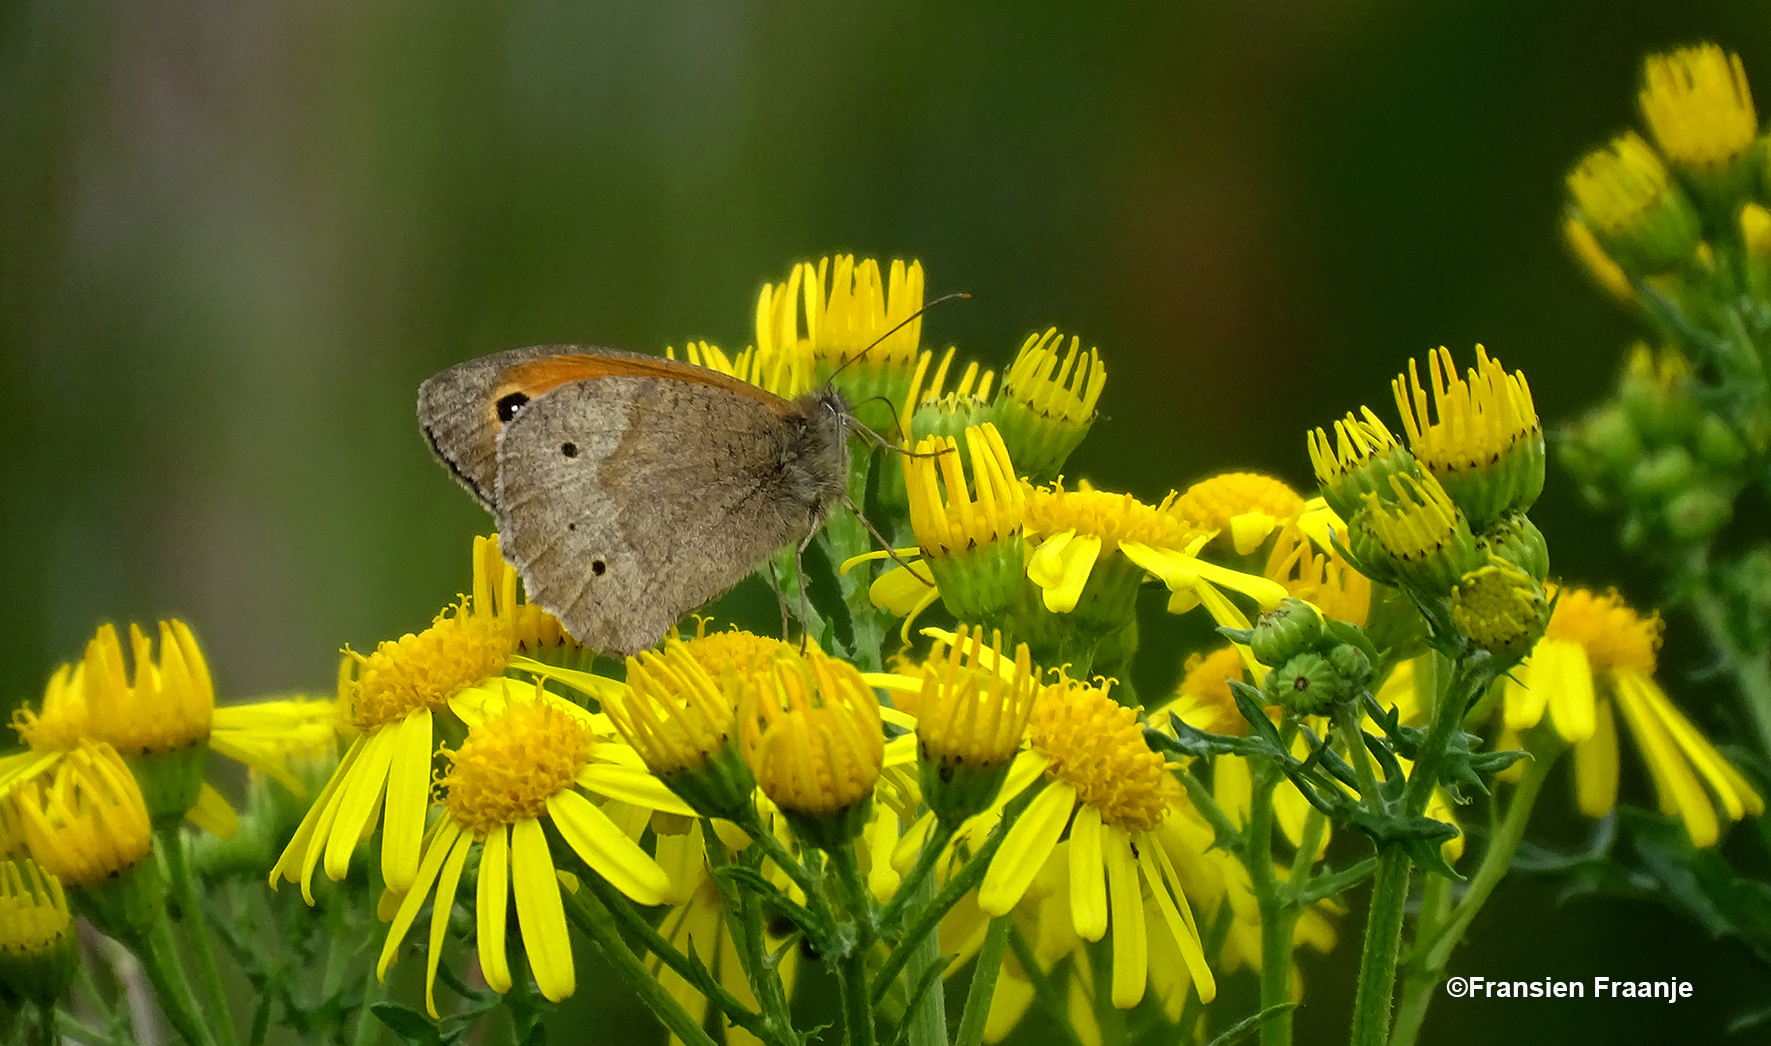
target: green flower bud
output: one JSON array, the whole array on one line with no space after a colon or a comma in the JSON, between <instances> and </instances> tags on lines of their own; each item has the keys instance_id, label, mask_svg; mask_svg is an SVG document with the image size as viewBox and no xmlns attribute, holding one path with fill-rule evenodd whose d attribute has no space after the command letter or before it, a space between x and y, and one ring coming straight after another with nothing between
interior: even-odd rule
<instances>
[{"instance_id":1,"label":"green flower bud","mask_svg":"<svg viewBox=\"0 0 1771 1046\"><path fill-rule=\"evenodd\" d=\"M1452 592L1451 613L1453 622L1473 644L1488 651L1504 664L1513 664L1528 654L1542 636L1548 620L1548 607L1542 583L1511 563L1497 559L1493 564L1466 575Z\"/></svg>"},{"instance_id":2,"label":"green flower bud","mask_svg":"<svg viewBox=\"0 0 1771 1046\"><path fill-rule=\"evenodd\" d=\"M1476 539L1478 548L1493 557L1497 557L1515 565L1540 582L1547 577L1549 570L1549 556L1545 539L1541 532L1524 513L1513 513L1504 517Z\"/></svg>"},{"instance_id":3,"label":"green flower bud","mask_svg":"<svg viewBox=\"0 0 1771 1046\"><path fill-rule=\"evenodd\" d=\"M1738 467L1747 458L1748 450L1745 444L1726 421L1716 415L1706 413L1698 424L1695 445L1698 459L1707 466L1719 472L1728 472Z\"/></svg>"},{"instance_id":4,"label":"green flower bud","mask_svg":"<svg viewBox=\"0 0 1771 1046\"><path fill-rule=\"evenodd\" d=\"M1302 600L1287 597L1274 610L1263 615L1252 631L1250 646L1256 660L1271 667L1282 664L1293 656L1314 649L1322 634L1322 621L1320 612Z\"/></svg>"},{"instance_id":5,"label":"green flower bud","mask_svg":"<svg viewBox=\"0 0 1771 1046\"><path fill-rule=\"evenodd\" d=\"M1673 537L1685 541L1701 541L1713 536L1732 519L1733 502L1727 492L1711 484L1698 484L1683 490L1668 501L1664 509L1666 527Z\"/></svg>"},{"instance_id":6,"label":"green flower bud","mask_svg":"<svg viewBox=\"0 0 1771 1046\"><path fill-rule=\"evenodd\" d=\"M1279 705L1288 715L1301 716L1325 714L1348 697L1351 692L1343 678L1323 655L1312 653L1304 653L1292 657L1282 666L1269 672L1263 683L1263 695L1269 703Z\"/></svg>"},{"instance_id":7,"label":"green flower bud","mask_svg":"<svg viewBox=\"0 0 1771 1046\"><path fill-rule=\"evenodd\" d=\"M1328 663L1341 678L1350 694L1356 694L1368 685L1373 675L1373 666L1364 651L1354 644L1341 644L1332 648L1327 655Z\"/></svg>"},{"instance_id":8,"label":"green flower bud","mask_svg":"<svg viewBox=\"0 0 1771 1046\"><path fill-rule=\"evenodd\" d=\"M1638 462L1626 481L1626 490L1632 498L1641 501L1652 501L1665 499L1685 488L1696 476L1696 466L1691 456L1683 447L1673 446L1653 452Z\"/></svg>"},{"instance_id":9,"label":"green flower bud","mask_svg":"<svg viewBox=\"0 0 1771 1046\"><path fill-rule=\"evenodd\" d=\"M1613 474L1623 475L1642 457L1644 450L1640 436L1628 414L1620 404L1611 403L1594 410L1575 428L1574 441L1586 449Z\"/></svg>"}]
</instances>

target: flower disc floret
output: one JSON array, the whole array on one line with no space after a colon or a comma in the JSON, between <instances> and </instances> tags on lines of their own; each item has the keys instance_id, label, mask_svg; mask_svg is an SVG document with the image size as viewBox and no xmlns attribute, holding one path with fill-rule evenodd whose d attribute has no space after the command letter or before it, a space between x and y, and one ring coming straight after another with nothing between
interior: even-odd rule
<instances>
[{"instance_id":1,"label":"flower disc floret","mask_svg":"<svg viewBox=\"0 0 1771 1046\"><path fill-rule=\"evenodd\" d=\"M1285 522L1296 519L1304 510L1304 500L1285 483L1275 478L1252 472L1230 472L1210 477L1192 485L1175 500L1172 510L1202 529L1219 531L1221 539L1232 545L1239 554L1249 554L1259 547L1274 530Z\"/></svg>"},{"instance_id":2,"label":"flower disc floret","mask_svg":"<svg viewBox=\"0 0 1771 1046\"><path fill-rule=\"evenodd\" d=\"M812 648L803 656L789 654L777 659L768 669L745 680L738 712L740 752L764 793L789 815L805 819L844 819L843 815L859 808L870 795L883 765L883 730L876 696L854 667Z\"/></svg>"},{"instance_id":3,"label":"flower disc floret","mask_svg":"<svg viewBox=\"0 0 1771 1046\"><path fill-rule=\"evenodd\" d=\"M490 615L468 613L463 606L438 616L423 632L380 643L374 653L366 657L348 649L340 667L339 694L351 725L365 731L403 720L407 715L420 710L440 711L454 694L501 672L513 650L513 637L503 622Z\"/></svg>"},{"instance_id":4,"label":"flower disc floret","mask_svg":"<svg viewBox=\"0 0 1771 1046\"><path fill-rule=\"evenodd\" d=\"M14 726L23 741L34 748L70 748L82 738L104 741L131 755L157 754L184 749L208 740L214 709L214 692L207 664L188 627L181 620L161 621L159 657L155 659L153 646L137 625L130 625L134 672L127 669L116 628L105 623L88 644L82 663L70 674L64 666L51 681L40 713L23 707L14 712Z\"/></svg>"},{"instance_id":5,"label":"flower disc floret","mask_svg":"<svg viewBox=\"0 0 1771 1046\"><path fill-rule=\"evenodd\" d=\"M1163 758L1147 745L1135 710L1121 705L1109 695L1110 682L1103 679L1092 685L1062 679L1041 689L1028 724L1028 736L1033 747L1050 759L1046 774L1075 788L1080 802L1096 810L1104 823L1132 832L1152 831L1167 817L1174 780L1166 771Z\"/></svg>"},{"instance_id":6,"label":"flower disc floret","mask_svg":"<svg viewBox=\"0 0 1771 1046\"><path fill-rule=\"evenodd\" d=\"M60 880L26 856L0 860L0 954L9 959L29 958L52 950L69 936L72 926L72 918Z\"/></svg>"},{"instance_id":7,"label":"flower disc floret","mask_svg":"<svg viewBox=\"0 0 1771 1046\"><path fill-rule=\"evenodd\" d=\"M479 837L493 828L543 816L551 798L571 788L575 779L589 760L594 739L587 725L557 706L542 701L511 701L470 732L460 747L449 754L451 769L438 782L446 791L444 802L454 820Z\"/></svg>"},{"instance_id":8,"label":"flower disc floret","mask_svg":"<svg viewBox=\"0 0 1771 1046\"><path fill-rule=\"evenodd\" d=\"M1080 338L1072 335L1067 351L1056 327L1041 334L1029 335L1003 377L1002 387L996 402L997 421L1026 474L1040 481L1056 477L1070 455L1086 436L1096 416L1096 408L1106 380L1105 368L1096 349L1081 350Z\"/></svg>"},{"instance_id":9,"label":"flower disc floret","mask_svg":"<svg viewBox=\"0 0 1771 1046\"><path fill-rule=\"evenodd\" d=\"M1365 494L1366 509L1361 516L1397 576L1417 586L1428 597L1447 595L1464 575L1482 566L1466 519L1437 481L1429 474L1418 479L1408 476L1391 476L1393 501L1387 503L1374 494Z\"/></svg>"},{"instance_id":10,"label":"flower disc floret","mask_svg":"<svg viewBox=\"0 0 1771 1046\"><path fill-rule=\"evenodd\" d=\"M1017 751L1039 690L1026 643L1016 646L1012 658L1004 658L1002 633L995 631L991 645L985 647L982 627L970 632L963 625L947 651L939 650L923 665L916 734L927 756L943 762L979 767L1004 765Z\"/></svg>"},{"instance_id":11,"label":"flower disc floret","mask_svg":"<svg viewBox=\"0 0 1771 1046\"><path fill-rule=\"evenodd\" d=\"M1606 675L1620 668L1631 670L1643 676L1652 676L1655 672L1664 623L1657 611L1645 618L1628 605L1614 588L1602 594L1583 588L1557 588L1549 586L1550 594L1556 596L1553 614L1544 635L1555 640L1578 643L1585 651L1587 662L1594 675Z\"/></svg>"},{"instance_id":12,"label":"flower disc floret","mask_svg":"<svg viewBox=\"0 0 1771 1046\"><path fill-rule=\"evenodd\" d=\"M1388 495L1390 477L1395 474L1418 474L1419 466L1408 452L1402 448L1378 416L1368 408L1361 408L1362 418L1349 413L1343 420L1335 422L1333 439L1320 427L1306 434L1308 448L1322 494L1329 507L1342 518L1350 520L1362 505L1363 496L1373 492Z\"/></svg>"},{"instance_id":13,"label":"flower disc floret","mask_svg":"<svg viewBox=\"0 0 1771 1046\"><path fill-rule=\"evenodd\" d=\"M1690 202L1673 182L1659 156L1640 136L1631 131L1613 140L1609 147L1588 154L1566 180L1579 217L1586 222L1605 251L1627 271L1647 276L1669 271L1690 260L1698 245L1701 225Z\"/></svg>"}]
</instances>

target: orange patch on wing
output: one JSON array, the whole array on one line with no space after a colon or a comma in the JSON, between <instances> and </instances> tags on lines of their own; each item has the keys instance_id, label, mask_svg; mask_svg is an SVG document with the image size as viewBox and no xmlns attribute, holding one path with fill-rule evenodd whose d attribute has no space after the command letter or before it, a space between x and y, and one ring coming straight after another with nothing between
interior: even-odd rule
<instances>
[{"instance_id":1,"label":"orange patch on wing","mask_svg":"<svg viewBox=\"0 0 1771 1046\"><path fill-rule=\"evenodd\" d=\"M744 395L760 401L779 413L788 403L766 390L713 370L665 359L587 354L561 354L518 365L507 369L493 397L495 402L515 392L532 399L568 382L615 376L646 377L704 385Z\"/></svg>"}]
</instances>

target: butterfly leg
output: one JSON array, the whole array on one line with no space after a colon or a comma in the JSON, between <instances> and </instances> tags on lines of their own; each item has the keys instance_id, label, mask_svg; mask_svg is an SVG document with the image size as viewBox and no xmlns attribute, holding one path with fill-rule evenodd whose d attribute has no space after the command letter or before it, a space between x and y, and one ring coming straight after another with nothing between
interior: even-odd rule
<instances>
[{"instance_id":1,"label":"butterfly leg","mask_svg":"<svg viewBox=\"0 0 1771 1046\"><path fill-rule=\"evenodd\" d=\"M808 646L809 636L812 627L803 568L803 553L812 541L816 531L809 532L795 549L794 561L796 578L798 585L799 607L801 627L801 655L805 654Z\"/></svg>"},{"instance_id":2,"label":"butterfly leg","mask_svg":"<svg viewBox=\"0 0 1771 1046\"><path fill-rule=\"evenodd\" d=\"M776 597L781 619L782 641L786 641L790 638L791 628L791 614L777 574L777 568L772 558L766 570L762 571L766 576L771 590Z\"/></svg>"},{"instance_id":3,"label":"butterfly leg","mask_svg":"<svg viewBox=\"0 0 1771 1046\"><path fill-rule=\"evenodd\" d=\"M900 557L892 545L859 510L852 500L845 494L842 502L860 521L893 561L900 566L910 570L913 576L931 585L934 581L924 577L924 572L918 572L913 565Z\"/></svg>"}]
</instances>

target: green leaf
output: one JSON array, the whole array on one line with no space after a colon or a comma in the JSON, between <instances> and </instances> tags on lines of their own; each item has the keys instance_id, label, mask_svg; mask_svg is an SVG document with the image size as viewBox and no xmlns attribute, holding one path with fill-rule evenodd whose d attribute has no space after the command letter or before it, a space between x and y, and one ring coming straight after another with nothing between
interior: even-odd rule
<instances>
[{"instance_id":1,"label":"green leaf","mask_svg":"<svg viewBox=\"0 0 1771 1046\"><path fill-rule=\"evenodd\" d=\"M393 1003L381 1002L371 1006L372 1013L404 1043L426 1046L440 1046L440 1035L437 1027L425 1014Z\"/></svg>"},{"instance_id":2,"label":"green leaf","mask_svg":"<svg viewBox=\"0 0 1771 1046\"><path fill-rule=\"evenodd\" d=\"M1259 1029L1261 1025L1283 1013L1295 1008L1295 1003L1287 1002L1268 1007L1238 1022L1213 1039L1207 1046L1232 1046L1245 1040Z\"/></svg>"}]
</instances>

